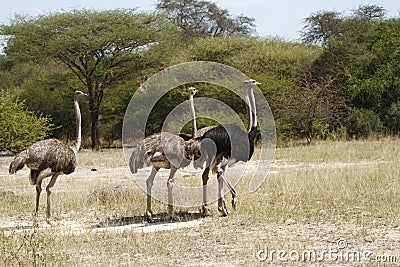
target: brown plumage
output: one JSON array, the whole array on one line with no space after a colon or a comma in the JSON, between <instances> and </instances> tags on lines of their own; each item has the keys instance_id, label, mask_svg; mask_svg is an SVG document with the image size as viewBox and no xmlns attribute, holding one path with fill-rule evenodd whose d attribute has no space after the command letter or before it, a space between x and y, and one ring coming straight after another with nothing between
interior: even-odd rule
<instances>
[{"instance_id":1,"label":"brown plumage","mask_svg":"<svg viewBox=\"0 0 400 267\"><path fill-rule=\"evenodd\" d=\"M51 176L52 177L46 188L47 196L46 221L49 221L51 215L50 210L50 199L51 189L54 185L58 176L61 174L69 174L75 171L76 163L76 155L79 150L81 143L81 116L78 102L81 97L87 95L80 91L75 91L74 98L74 106L76 118L76 140L74 146L68 146L62 142L56 139L48 139L37 142L33 144L25 150L19 153L12 161L9 168L9 173L13 174L24 167L25 165L31 169L30 176L30 183L36 186L36 199L35 218L38 211L40 195L42 189L41 184L44 178Z\"/></svg>"},{"instance_id":2,"label":"brown plumage","mask_svg":"<svg viewBox=\"0 0 400 267\"><path fill-rule=\"evenodd\" d=\"M73 150L67 145L56 139L47 139L35 143L17 155L10 164L9 173L12 174L26 166L31 169L30 182L33 186L36 184L38 175L43 171L49 168L52 173L62 172L64 174L69 174L74 172L76 164L76 158Z\"/></svg>"},{"instance_id":3,"label":"brown plumage","mask_svg":"<svg viewBox=\"0 0 400 267\"><path fill-rule=\"evenodd\" d=\"M166 132L159 133L149 136L144 139L135 146L132 152L129 163L130 170L133 174L145 166L152 166L152 170L150 175L146 181L147 189L147 207L145 215L148 221L153 221L152 217L153 213L151 209L151 192L155 176L159 168L170 169L170 174L167 181L168 193L168 213L171 219L175 219L175 216L173 212L173 202L172 191L174 180L174 175L179 168L183 168L189 165L192 159L199 157L199 148L196 143L191 140L187 141L177 135Z\"/></svg>"}]
</instances>

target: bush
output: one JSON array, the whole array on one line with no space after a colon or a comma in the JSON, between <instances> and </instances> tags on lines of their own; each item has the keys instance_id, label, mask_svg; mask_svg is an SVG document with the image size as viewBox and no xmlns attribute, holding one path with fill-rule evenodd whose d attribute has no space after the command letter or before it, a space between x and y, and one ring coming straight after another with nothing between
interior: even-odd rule
<instances>
[{"instance_id":1,"label":"bush","mask_svg":"<svg viewBox=\"0 0 400 267\"><path fill-rule=\"evenodd\" d=\"M48 118L42 117L32 112L27 110L23 102L14 99L6 94L0 95L0 150L9 150L15 152L22 150L37 141L44 139L50 131L52 126L50 123Z\"/></svg>"},{"instance_id":2,"label":"bush","mask_svg":"<svg viewBox=\"0 0 400 267\"><path fill-rule=\"evenodd\" d=\"M392 134L399 134L400 132L400 101L391 104L390 108L386 117L385 120L386 127L390 130Z\"/></svg>"},{"instance_id":3,"label":"bush","mask_svg":"<svg viewBox=\"0 0 400 267\"><path fill-rule=\"evenodd\" d=\"M348 134L351 138L353 137L358 138L363 137L367 137L374 133L380 133L383 131L384 127L382 122L377 114L370 110L364 109L356 109L348 116L346 121Z\"/></svg>"}]
</instances>

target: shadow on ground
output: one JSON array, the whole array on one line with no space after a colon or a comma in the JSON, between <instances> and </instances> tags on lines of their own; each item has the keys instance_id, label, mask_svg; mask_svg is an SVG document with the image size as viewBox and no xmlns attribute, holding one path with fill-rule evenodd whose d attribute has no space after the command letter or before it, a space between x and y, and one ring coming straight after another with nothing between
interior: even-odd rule
<instances>
[{"instance_id":1,"label":"shadow on ground","mask_svg":"<svg viewBox=\"0 0 400 267\"><path fill-rule=\"evenodd\" d=\"M0 232L7 232L20 231L33 229L35 228L31 225L16 225L18 226L6 227L0 227Z\"/></svg>"},{"instance_id":2,"label":"shadow on ground","mask_svg":"<svg viewBox=\"0 0 400 267\"><path fill-rule=\"evenodd\" d=\"M147 222L147 218L144 216L122 217L120 218L109 218L104 221L94 225L93 228L113 227L117 227L138 224L144 224L144 226L148 226L160 224L177 223L182 222L186 222L195 221L204 217L200 213L182 212L178 212L174 214L178 217L178 220L170 220L169 215L166 213L154 214L152 218L154 222Z\"/></svg>"}]
</instances>

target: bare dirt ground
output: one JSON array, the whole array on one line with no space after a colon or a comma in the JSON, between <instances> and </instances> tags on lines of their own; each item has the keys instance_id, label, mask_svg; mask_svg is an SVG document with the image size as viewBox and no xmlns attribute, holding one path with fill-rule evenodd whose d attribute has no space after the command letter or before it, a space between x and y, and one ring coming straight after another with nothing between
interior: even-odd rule
<instances>
[{"instance_id":1,"label":"bare dirt ground","mask_svg":"<svg viewBox=\"0 0 400 267\"><path fill-rule=\"evenodd\" d=\"M280 189L273 188L273 182L268 182L254 194L246 193L246 182L239 183L240 204L238 210L225 217L219 217L215 203L211 204L212 216L204 218L199 215L197 208L176 209L182 221L173 223L165 219L166 204L155 203L156 223L147 223L144 218L145 195L131 178L123 162L115 162L106 158L113 155L104 156L102 165L85 158L74 174L59 177L53 191L53 223L50 227L44 220L45 189L42 197L37 229L32 227L32 213L35 191L28 181L29 170L25 168L16 175L9 175L7 171L11 157L0 157L0 197L9 208L3 207L0 217L0 231L6 245L8 235L19 241L18 235L25 236L39 230L47 236L58 251L42 248L43 253L66 254L66 258L43 258L44 264L51 266L162 266L261 266L269 264L291 266L305 265L324 266L357 266L400 265L400 230L398 214L393 214L393 219L377 214L360 205L338 201L338 208L315 204L315 209L306 210L307 205L302 205L301 195L296 196L299 202L281 201L286 185L280 180L281 176L295 176L299 172L306 176L316 169L320 173L329 173L336 169L341 172L356 168L361 172L367 166L379 170L389 162L379 158L351 162L345 161L303 162L278 159L274 162L269 179L282 185ZM20 258L13 262L12 253L4 253L3 265L14 265L19 262L27 263ZM255 160L248 166L257 165ZM163 172L164 177L169 173Z\"/></svg>"}]
</instances>

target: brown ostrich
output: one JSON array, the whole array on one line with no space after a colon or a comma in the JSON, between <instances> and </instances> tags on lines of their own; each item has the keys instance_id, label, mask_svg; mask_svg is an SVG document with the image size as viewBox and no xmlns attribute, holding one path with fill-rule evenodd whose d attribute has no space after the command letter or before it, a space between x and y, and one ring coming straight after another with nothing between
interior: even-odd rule
<instances>
[{"instance_id":1,"label":"brown ostrich","mask_svg":"<svg viewBox=\"0 0 400 267\"><path fill-rule=\"evenodd\" d=\"M87 94L80 91L75 91L74 96L74 107L76 119L76 138L74 146L69 146L56 139L48 139L37 142L28 147L27 149L19 153L12 161L9 168L9 173L13 174L24 167L25 165L31 169L30 174L30 183L36 186L36 197L35 218L37 217L40 195L42 189L41 185L44 178L52 176L46 188L47 196L46 221L50 224L49 220L51 216L50 205L50 201L51 189L54 185L58 176L62 174L69 174L75 171L76 163L76 157L81 145L81 115L78 101Z\"/></svg>"}]
</instances>

